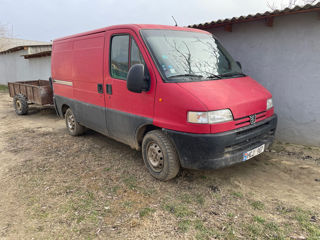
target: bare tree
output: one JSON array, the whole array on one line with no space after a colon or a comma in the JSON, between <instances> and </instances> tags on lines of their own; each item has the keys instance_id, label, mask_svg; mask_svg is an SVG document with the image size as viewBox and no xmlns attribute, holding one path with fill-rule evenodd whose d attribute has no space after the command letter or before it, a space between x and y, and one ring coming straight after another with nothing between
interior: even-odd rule
<instances>
[{"instance_id":1,"label":"bare tree","mask_svg":"<svg viewBox=\"0 0 320 240\"><path fill-rule=\"evenodd\" d=\"M294 8L295 6L309 4L315 4L320 1L318 0L283 0L279 3L275 3L277 2L267 0L267 5L269 9L274 10L282 10L286 8Z\"/></svg>"}]
</instances>

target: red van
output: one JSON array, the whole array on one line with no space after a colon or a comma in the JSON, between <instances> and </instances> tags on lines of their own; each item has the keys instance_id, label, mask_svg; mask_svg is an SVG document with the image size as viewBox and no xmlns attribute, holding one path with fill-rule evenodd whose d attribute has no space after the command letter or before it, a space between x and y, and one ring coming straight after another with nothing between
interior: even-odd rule
<instances>
[{"instance_id":1,"label":"red van","mask_svg":"<svg viewBox=\"0 0 320 240\"><path fill-rule=\"evenodd\" d=\"M173 179L178 173L180 168L199 169L216 169L245 161L261 153L269 147L274 138L277 121L272 102L272 96L264 87L242 72L240 62L235 62L221 44L209 32L189 28L155 25L132 25L113 26L54 40L52 51L52 77L54 93L54 102L58 115L65 118L67 129L71 135L79 135L89 128L142 151L144 162L153 177L162 180Z\"/></svg>"}]
</instances>

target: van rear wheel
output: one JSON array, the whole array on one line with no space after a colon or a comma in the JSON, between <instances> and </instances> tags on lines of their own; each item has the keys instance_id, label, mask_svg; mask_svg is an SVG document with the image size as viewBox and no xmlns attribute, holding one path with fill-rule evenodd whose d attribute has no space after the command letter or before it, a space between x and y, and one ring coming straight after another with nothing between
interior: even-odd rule
<instances>
[{"instance_id":1,"label":"van rear wheel","mask_svg":"<svg viewBox=\"0 0 320 240\"><path fill-rule=\"evenodd\" d=\"M143 140L142 145L142 153L145 164L152 176L159 180L166 181L176 177L180 169L180 163L178 155L176 151L175 147L171 141L162 131L158 130L154 130L146 134Z\"/></svg>"},{"instance_id":2,"label":"van rear wheel","mask_svg":"<svg viewBox=\"0 0 320 240\"><path fill-rule=\"evenodd\" d=\"M74 115L74 114L70 108L68 108L65 114L66 127L67 127L69 134L73 136L77 136L82 135L85 131L85 127L84 127L78 123Z\"/></svg>"}]
</instances>

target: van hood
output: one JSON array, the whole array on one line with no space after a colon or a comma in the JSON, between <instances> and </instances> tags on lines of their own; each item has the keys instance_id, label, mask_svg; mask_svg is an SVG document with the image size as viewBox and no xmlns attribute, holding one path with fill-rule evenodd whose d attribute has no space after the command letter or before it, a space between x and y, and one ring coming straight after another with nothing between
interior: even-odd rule
<instances>
[{"instance_id":1,"label":"van hood","mask_svg":"<svg viewBox=\"0 0 320 240\"><path fill-rule=\"evenodd\" d=\"M247 77L214 80L198 82L190 82L176 83L201 101L208 109L208 111L223 109L230 109L232 112L235 119L241 118L247 116L261 112L266 111L266 100L272 97L269 91L250 77L246 76ZM189 109L192 110L197 111L197 109Z\"/></svg>"}]
</instances>

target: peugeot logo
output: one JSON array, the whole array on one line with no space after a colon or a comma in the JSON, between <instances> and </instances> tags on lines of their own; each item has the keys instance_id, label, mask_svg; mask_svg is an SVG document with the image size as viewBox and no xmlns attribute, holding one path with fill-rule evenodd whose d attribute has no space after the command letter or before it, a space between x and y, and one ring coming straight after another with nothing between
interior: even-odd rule
<instances>
[{"instance_id":1,"label":"peugeot logo","mask_svg":"<svg viewBox=\"0 0 320 240\"><path fill-rule=\"evenodd\" d=\"M255 115L251 115L249 116L250 120L250 124L253 125L256 121L256 115L254 114Z\"/></svg>"}]
</instances>

